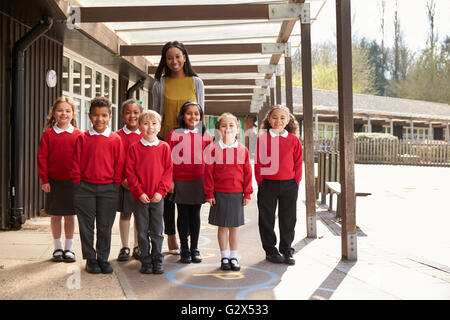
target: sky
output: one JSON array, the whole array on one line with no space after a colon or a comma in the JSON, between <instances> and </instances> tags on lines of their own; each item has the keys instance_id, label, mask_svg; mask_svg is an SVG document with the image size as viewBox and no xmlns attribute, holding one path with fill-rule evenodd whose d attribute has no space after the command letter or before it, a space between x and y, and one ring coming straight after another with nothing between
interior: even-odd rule
<instances>
[{"instance_id":1,"label":"sky","mask_svg":"<svg viewBox=\"0 0 450 320\"><path fill-rule=\"evenodd\" d=\"M425 47L427 37L429 29L429 25L426 13L427 11L426 6L427 0L398 0L398 13L400 21L400 25L407 46L414 51L422 49ZM353 20L352 29L352 36L363 37L376 40L381 44L381 19L380 6L381 0L351 0L351 7ZM318 20L313 23L311 28L312 44L328 41L335 42L336 33L335 4L335 0L328 0L319 15ZM434 0L436 5L435 10L435 29L438 33L438 41L440 42L444 39L446 35L450 35L450 0ZM385 45L391 48L394 38L394 22L395 0L386 0L385 19Z\"/></svg>"}]
</instances>

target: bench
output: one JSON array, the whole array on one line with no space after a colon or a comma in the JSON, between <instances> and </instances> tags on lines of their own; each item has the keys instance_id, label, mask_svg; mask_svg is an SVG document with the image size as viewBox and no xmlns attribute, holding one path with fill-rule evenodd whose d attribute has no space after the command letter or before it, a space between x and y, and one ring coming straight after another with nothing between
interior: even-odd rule
<instances>
[{"instance_id":1,"label":"bench","mask_svg":"<svg viewBox=\"0 0 450 320\"><path fill-rule=\"evenodd\" d=\"M337 201L336 218L341 218L340 206L340 202L341 186L339 182L335 182L330 181L326 182L326 184L327 188L328 187L330 195L329 206L329 211L332 211L333 205L333 194L337 194ZM355 195L356 197L361 196L365 197L371 195L371 193L369 192L363 191L365 192L359 191L355 191Z\"/></svg>"},{"instance_id":2,"label":"bench","mask_svg":"<svg viewBox=\"0 0 450 320\"><path fill-rule=\"evenodd\" d=\"M321 196L321 204L326 204L326 195L328 192L326 185L326 181L339 182L339 154L334 152L318 152L317 176L315 176L316 198L317 200L319 197L319 193Z\"/></svg>"}]
</instances>

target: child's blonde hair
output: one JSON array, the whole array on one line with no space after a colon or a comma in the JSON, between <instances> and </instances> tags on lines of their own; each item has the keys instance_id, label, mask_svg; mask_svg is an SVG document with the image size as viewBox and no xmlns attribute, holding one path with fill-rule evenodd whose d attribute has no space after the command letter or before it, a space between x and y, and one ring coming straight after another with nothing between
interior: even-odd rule
<instances>
[{"instance_id":1,"label":"child's blonde hair","mask_svg":"<svg viewBox=\"0 0 450 320\"><path fill-rule=\"evenodd\" d=\"M263 129L268 130L272 128L269 122L269 119L273 111L277 110L278 109L283 111L288 115L289 119L289 121L285 128L289 133L292 133L298 136L299 136L299 126L298 122L295 118L294 116L287 107L280 105L275 105L267 112L262 122L260 129Z\"/></svg>"},{"instance_id":2,"label":"child's blonde hair","mask_svg":"<svg viewBox=\"0 0 450 320\"><path fill-rule=\"evenodd\" d=\"M141 124L144 120L149 119L156 119L161 125L161 119L162 121L160 114L153 110L146 110L142 112L139 117L139 124Z\"/></svg>"},{"instance_id":3,"label":"child's blonde hair","mask_svg":"<svg viewBox=\"0 0 450 320\"><path fill-rule=\"evenodd\" d=\"M240 138L240 131L241 127L240 126L240 122L236 116L231 113L227 112L223 113L218 117L218 118L215 124L215 128L217 132L218 131L220 126L221 121L225 118L231 118L235 123L237 128L237 132L236 139L239 140ZM215 139L216 141L216 138Z\"/></svg>"},{"instance_id":4,"label":"child's blonde hair","mask_svg":"<svg viewBox=\"0 0 450 320\"><path fill-rule=\"evenodd\" d=\"M75 127L77 127L76 116L76 109L75 105L73 101L70 97L65 96L61 96L56 99L50 109L46 119L46 123L44 127L44 131L48 129L53 127L56 123L55 112L57 106L61 103L67 103L71 106L73 113L73 117L71 121L71 124Z\"/></svg>"}]
</instances>

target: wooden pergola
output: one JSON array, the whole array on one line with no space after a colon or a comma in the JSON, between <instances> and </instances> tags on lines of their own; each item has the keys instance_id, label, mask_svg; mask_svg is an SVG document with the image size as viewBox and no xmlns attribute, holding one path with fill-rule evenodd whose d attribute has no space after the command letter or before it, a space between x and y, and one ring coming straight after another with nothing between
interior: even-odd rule
<instances>
[{"instance_id":1,"label":"wooden pergola","mask_svg":"<svg viewBox=\"0 0 450 320\"><path fill-rule=\"evenodd\" d=\"M293 111L291 43L294 28L299 21L300 27L300 43L302 71L304 147L307 229L307 237L317 239L316 222L316 204L314 182L314 148L311 58L311 23L315 20L326 0L269 1L265 3L248 1L229 1L225 4L198 4L199 1L186 1L190 5L177 5L185 1L177 1L176 5L126 6L108 6L108 1L83 1L93 5L101 2L101 7L87 6L78 7L77 17L81 25L93 23L107 23L116 33L124 36L148 32L161 32L166 41L153 40L151 35L147 40L138 39L128 44L119 45L118 54L123 57L144 56L159 56L164 42L174 40L181 40L186 46L194 68L204 81L205 87L205 114L219 114L227 110L238 115L256 115L259 119L271 105L281 104L281 71L280 67L284 67L286 95L286 106ZM351 19L350 0L335 0L336 10L338 73L339 119L342 229L342 259L357 260L357 253L355 206L353 124L351 37ZM221 28L233 27L242 28L242 33L253 24L259 27L261 23L267 24L267 28L278 22L279 29L276 39L268 36L245 37L237 35L227 37L225 32L221 34ZM269 57L269 63L261 64L250 63L262 56ZM149 75L153 77L157 64L153 63L148 69ZM319 4L319 9L313 17L311 6ZM181 33L190 30L191 34L181 37ZM132 27L125 25L130 22L136 23ZM284 55L284 65L279 64ZM194 59L197 55L205 60ZM178 33L180 37L169 38ZM149 22L156 23L150 26L145 24Z\"/></svg>"}]
</instances>

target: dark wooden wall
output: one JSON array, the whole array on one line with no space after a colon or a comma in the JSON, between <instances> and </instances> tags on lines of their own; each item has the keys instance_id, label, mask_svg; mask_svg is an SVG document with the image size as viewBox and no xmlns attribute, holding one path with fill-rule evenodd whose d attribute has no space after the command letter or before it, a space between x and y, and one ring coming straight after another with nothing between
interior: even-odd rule
<instances>
[{"instance_id":1,"label":"dark wooden wall","mask_svg":"<svg viewBox=\"0 0 450 320\"><path fill-rule=\"evenodd\" d=\"M37 172L36 161L38 146L47 114L52 102L62 93L60 84L62 68L63 44L44 35L35 42L26 50L25 61L24 108L25 115L22 123L24 138L24 145L23 145L25 161L23 190L17 190L17 194L23 195L24 213L27 219L38 216L44 200L43 194ZM30 30L31 26L27 26L4 13L0 11L0 130L1 135L0 140L0 228L5 229L9 228L10 203L8 191L10 183L9 179L10 151L10 122L11 92L11 71L12 60L11 56L14 43ZM48 88L45 81L46 72L51 69L56 70L58 77L58 83L56 87Z\"/></svg>"}]
</instances>

